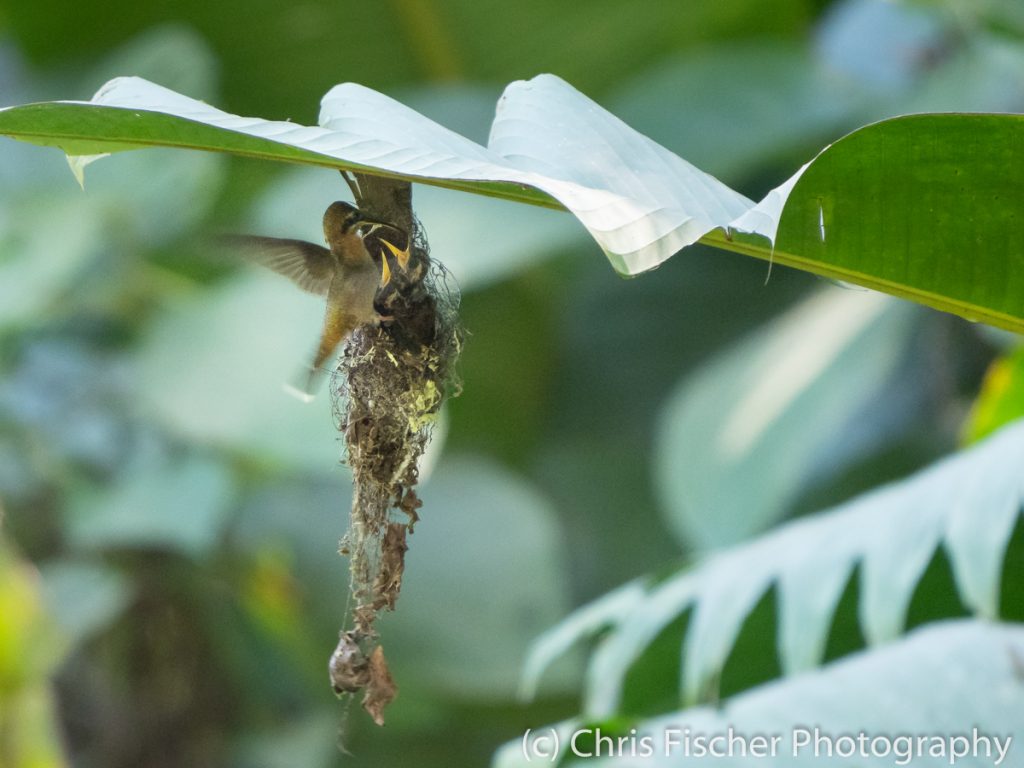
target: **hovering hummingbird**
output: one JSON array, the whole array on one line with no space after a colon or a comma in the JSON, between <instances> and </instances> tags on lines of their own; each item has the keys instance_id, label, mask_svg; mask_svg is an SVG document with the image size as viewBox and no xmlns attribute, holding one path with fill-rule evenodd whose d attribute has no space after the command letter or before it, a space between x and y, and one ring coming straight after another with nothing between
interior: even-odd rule
<instances>
[{"instance_id":1,"label":"hovering hummingbird","mask_svg":"<svg viewBox=\"0 0 1024 768\"><path fill-rule=\"evenodd\" d=\"M311 364L300 386L285 386L288 391L309 402L325 371L321 368L338 346L355 328L366 325L377 326L391 319L379 313L373 305L377 291L391 280L386 252L379 253L382 265L378 268L364 240L367 236L382 228L393 231L407 241L404 250L378 234L373 241L382 244L404 271L407 267L411 244L403 231L387 223L370 219L352 205L339 201L328 206L323 219L324 236L329 248L300 240L244 235L229 235L227 241L236 246L247 258L287 277L305 291L327 297L323 332Z\"/></svg>"}]
</instances>

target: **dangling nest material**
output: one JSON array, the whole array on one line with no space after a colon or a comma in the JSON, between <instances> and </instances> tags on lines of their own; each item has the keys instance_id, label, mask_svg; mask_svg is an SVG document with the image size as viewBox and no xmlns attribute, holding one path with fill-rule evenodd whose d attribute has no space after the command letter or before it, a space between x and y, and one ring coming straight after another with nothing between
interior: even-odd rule
<instances>
[{"instance_id":1,"label":"dangling nest material","mask_svg":"<svg viewBox=\"0 0 1024 768\"><path fill-rule=\"evenodd\" d=\"M402 584L407 538L413 531L421 504L415 490L418 480L418 463L425 450L443 402L460 391L456 367L463 334L458 319L459 296L442 266L430 261L428 246L420 226L409 214L412 246L407 272L392 269L393 281L377 296L378 311L394 319L380 328L363 327L351 335L331 384L335 417L346 444L346 461L352 470L354 490L349 530L341 542L340 551L350 558L352 629L344 631L329 664L332 684L337 693L365 690L363 705L378 724L383 724L383 710L398 692L388 671L374 625L380 611L394 609ZM370 215L381 215L361 199L358 206ZM370 252L389 258L386 249L375 249L368 238ZM398 221L394 212L384 211L387 221ZM364 194L368 184L361 179Z\"/></svg>"}]
</instances>

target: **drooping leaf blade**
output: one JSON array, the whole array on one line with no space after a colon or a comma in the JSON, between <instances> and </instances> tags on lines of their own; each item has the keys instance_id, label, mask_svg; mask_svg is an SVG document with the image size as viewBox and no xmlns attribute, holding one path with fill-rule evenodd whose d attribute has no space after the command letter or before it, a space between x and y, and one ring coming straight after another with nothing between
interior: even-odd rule
<instances>
[{"instance_id":1,"label":"drooping leaf blade","mask_svg":"<svg viewBox=\"0 0 1024 768\"><path fill-rule=\"evenodd\" d=\"M588 666L584 713L600 719L616 714L628 670L661 631L684 612L693 609L685 643L682 687L685 699L693 703L723 667L747 615L769 588L775 584L780 601L779 652L784 670L792 674L819 664L834 610L851 570L860 563L864 596L860 606L860 623L870 644L891 641L902 629L909 600L933 553L940 544L949 552L953 573L961 598L969 610L988 618L996 617L1000 569L1006 546L1024 504L1024 483L1019 468L1024 465L1024 422L1018 421L976 446L901 481L856 498L829 511L788 523L750 542L724 551L649 588L645 596L605 623L612 628L598 645ZM569 640L557 626L536 642L526 667L535 680L555 650L566 648ZM566 620L580 629L580 636L594 633L593 625Z\"/></svg>"},{"instance_id":2,"label":"drooping leaf blade","mask_svg":"<svg viewBox=\"0 0 1024 768\"><path fill-rule=\"evenodd\" d=\"M368 172L572 211L592 235L620 273L633 274L652 268L698 239L717 246L876 289L1018 332L1024 330L1024 307L1019 297L1024 286L1024 228L1018 223L1012 191L1019 186L1021 115L923 115L893 119L863 128L832 145L756 205L635 130L555 76L543 75L509 85L499 103L488 147L476 144L389 98L356 84L337 85L324 97L319 128L235 116L137 78L117 78L102 88L91 103L54 102L0 110L0 134L64 149L70 155L88 156L149 146L174 146Z\"/></svg>"},{"instance_id":3,"label":"drooping leaf blade","mask_svg":"<svg viewBox=\"0 0 1024 768\"><path fill-rule=\"evenodd\" d=\"M966 736L966 746L982 744L974 757L960 757L964 764L991 765L997 761L997 751L990 737L997 736L1004 747L1003 765L1024 736L1019 713L1024 706L1024 689L1019 680L1020 655L1024 650L1024 629L1020 625L958 620L929 625L888 646L864 651L815 671L772 682L733 697L720 708L702 707L687 709L633 724L621 760L606 757L597 764L671 766L689 762L681 741L686 735L736 734L741 740L760 735L780 737L775 752L743 755L738 748L715 762L731 766L782 766L826 765L891 766L897 761L918 766L951 765L949 742L943 754L930 751L934 742L926 736L923 749L907 734ZM813 742L815 731L835 746L841 735L867 733L865 750L845 759L829 760L822 742L816 755ZM524 739L518 739L500 748L492 763L497 768L513 768L530 764L537 754L524 754ZM550 760L572 755L572 733L595 726L594 721L574 720L555 725L560 749ZM630 762L629 744L650 738L652 752ZM982 741L972 742L973 730L988 737L989 755ZM869 745L875 736L888 740L888 752L880 741L874 751ZM553 728L534 728L537 733L549 736ZM619 735L612 724L607 725L606 735ZM586 752L588 740L580 739L577 745Z\"/></svg>"}]
</instances>

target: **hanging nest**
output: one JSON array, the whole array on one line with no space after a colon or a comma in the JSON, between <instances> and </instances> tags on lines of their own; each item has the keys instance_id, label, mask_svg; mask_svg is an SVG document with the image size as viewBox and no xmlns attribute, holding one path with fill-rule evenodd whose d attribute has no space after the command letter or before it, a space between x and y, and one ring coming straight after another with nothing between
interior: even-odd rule
<instances>
[{"instance_id":1,"label":"hanging nest","mask_svg":"<svg viewBox=\"0 0 1024 768\"><path fill-rule=\"evenodd\" d=\"M395 243L395 232L373 232L365 239L369 252L387 263L392 281L377 295L377 311L391 319L379 328L361 327L352 333L330 384L336 424L345 439L345 461L352 471L354 489L349 529L340 544L340 552L350 558L351 628L344 630L329 664L331 684L337 694L364 691L363 705L378 724L383 724L383 710L397 694L374 625L381 610L393 610L401 590L408 536L413 533L421 503L417 495L418 467L445 399L459 393L460 383L455 369L464 336L458 318L459 295L442 266L431 261L425 235L411 211L411 189L408 184L359 174L352 186L358 207L374 219L392 222L409 236L409 242ZM401 251L409 246L410 257L405 271L394 262L394 252L377 239L383 235Z\"/></svg>"}]
</instances>

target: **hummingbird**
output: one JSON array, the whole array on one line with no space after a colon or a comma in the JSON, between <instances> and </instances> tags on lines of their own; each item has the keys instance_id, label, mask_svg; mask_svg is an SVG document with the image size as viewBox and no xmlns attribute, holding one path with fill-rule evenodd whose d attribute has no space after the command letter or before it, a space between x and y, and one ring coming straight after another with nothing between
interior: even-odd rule
<instances>
[{"instance_id":1,"label":"hummingbird","mask_svg":"<svg viewBox=\"0 0 1024 768\"><path fill-rule=\"evenodd\" d=\"M326 313L321 338L310 365L298 386L286 385L286 390L305 401L310 401L325 372L322 367L344 338L359 326L377 326L392 319L380 314L373 305L378 289L388 284L391 275L386 252L381 248L379 269L364 238L380 229L391 230L407 242L403 250L378 233L372 243L383 245L403 270L407 267L411 245L405 232L387 223L370 219L350 203L336 201L328 207L323 218L324 237L329 248L301 240L245 235L229 235L226 241L238 247L245 257L290 279L302 290L326 297Z\"/></svg>"}]
</instances>

